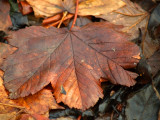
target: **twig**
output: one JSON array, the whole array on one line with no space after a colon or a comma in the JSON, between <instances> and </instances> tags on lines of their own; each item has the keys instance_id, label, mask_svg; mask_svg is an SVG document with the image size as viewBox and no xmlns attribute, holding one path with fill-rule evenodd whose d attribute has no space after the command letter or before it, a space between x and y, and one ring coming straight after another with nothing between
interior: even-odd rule
<instances>
[{"instance_id":1,"label":"twig","mask_svg":"<svg viewBox=\"0 0 160 120\"><path fill-rule=\"evenodd\" d=\"M9 106L9 107L13 107L21 109L25 109L25 107L14 105L2 103L0 103L0 105Z\"/></svg>"},{"instance_id":2,"label":"twig","mask_svg":"<svg viewBox=\"0 0 160 120\"><path fill-rule=\"evenodd\" d=\"M54 27L59 24L61 20L58 21L53 23L52 23L48 25L43 24L44 27L48 28L52 26L54 26ZM64 21L73 17L73 14L69 14L64 18L63 22Z\"/></svg>"},{"instance_id":3,"label":"twig","mask_svg":"<svg viewBox=\"0 0 160 120\"><path fill-rule=\"evenodd\" d=\"M51 17L43 20L42 25L46 25L60 20L61 19L63 15L62 14L58 14L56 15Z\"/></svg>"},{"instance_id":4,"label":"twig","mask_svg":"<svg viewBox=\"0 0 160 120\"><path fill-rule=\"evenodd\" d=\"M156 95L160 101L160 95L153 82L152 80L152 85L154 92L155 90Z\"/></svg>"},{"instance_id":5,"label":"twig","mask_svg":"<svg viewBox=\"0 0 160 120\"><path fill-rule=\"evenodd\" d=\"M83 116L79 115L77 119L77 120L81 120L81 117Z\"/></svg>"},{"instance_id":6,"label":"twig","mask_svg":"<svg viewBox=\"0 0 160 120\"><path fill-rule=\"evenodd\" d=\"M113 110L111 114L110 120L113 120L114 112Z\"/></svg>"},{"instance_id":7,"label":"twig","mask_svg":"<svg viewBox=\"0 0 160 120\"><path fill-rule=\"evenodd\" d=\"M146 14L146 12L138 14L132 14L134 15L130 14L124 13L117 11L113 11L113 12L127 16L133 17L140 16Z\"/></svg>"},{"instance_id":8,"label":"twig","mask_svg":"<svg viewBox=\"0 0 160 120\"><path fill-rule=\"evenodd\" d=\"M64 20L65 16L66 17L68 13L66 10L64 13L63 11L63 16L57 28L60 28L61 25Z\"/></svg>"},{"instance_id":9,"label":"twig","mask_svg":"<svg viewBox=\"0 0 160 120\"><path fill-rule=\"evenodd\" d=\"M71 27L70 30L73 28L76 22L77 17L78 13L79 0L76 0L76 7L74 19Z\"/></svg>"}]
</instances>

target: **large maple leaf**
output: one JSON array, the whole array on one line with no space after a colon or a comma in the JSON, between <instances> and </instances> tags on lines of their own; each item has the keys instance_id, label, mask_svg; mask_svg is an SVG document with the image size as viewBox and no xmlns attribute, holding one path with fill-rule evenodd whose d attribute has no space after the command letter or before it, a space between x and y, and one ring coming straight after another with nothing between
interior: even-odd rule
<instances>
[{"instance_id":1,"label":"large maple leaf","mask_svg":"<svg viewBox=\"0 0 160 120\"><path fill-rule=\"evenodd\" d=\"M51 83L54 90L54 95L58 103L63 102L72 108L72 107L84 110L92 106L97 102L99 98L103 98L102 87L101 89L99 78L101 77L105 78L109 80L114 84L118 84L127 86L131 86L135 84L135 80L131 79L134 75L122 68L130 68L135 67L139 60L133 57L139 54L139 48L133 43L127 41L127 36L123 33L117 30L121 27L105 22L103 23L92 23L85 26L81 28L75 27L70 31L66 28L59 29L52 27L48 29L41 27L34 27L34 26L14 32L12 34L12 38L10 41L11 44L19 48L16 52L8 57L4 63L2 68L5 72L4 79L4 84L7 89L11 92L10 98L24 97L30 94L34 94L45 86Z\"/></svg>"}]
</instances>

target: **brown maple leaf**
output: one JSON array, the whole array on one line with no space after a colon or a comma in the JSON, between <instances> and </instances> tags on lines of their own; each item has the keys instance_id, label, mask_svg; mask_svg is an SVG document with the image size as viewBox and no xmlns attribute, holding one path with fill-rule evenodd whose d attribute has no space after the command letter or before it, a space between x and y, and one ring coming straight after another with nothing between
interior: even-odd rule
<instances>
[{"instance_id":1,"label":"brown maple leaf","mask_svg":"<svg viewBox=\"0 0 160 120\"><path fill-rule=\"evenodd\" d=\"M7 89L11 92L10 98L24 97L30 94L34 94L45 86L51 83L54 90L54 95L58 103L63 102L72 108L72 107L84 110L92 106L97 102L99 98L103 98L103 93L100 83L99 78L101 77L105 78L109 80L114 84L118 84L128 86L133 86L136 80L132 79L133 74L123 69L126 68L131 68L135 67L139 60L133 57L139 54L139 48L133 43L127 41L127 36L123 33L117 30L121 27L105 22L103 23L92 23L85 26L81 28L77 27L73 28L71 32L67 28L59 29L52 27L48 29L41 27L34 27L34 26L14 32L12 34L12 38L10 41L11 44L20 48L13 54L8 57L5 62L2 68L5 72L4 79L4 84Z\"/></svg>"},{"instance_id":2,"label":"brown maple leaf","mask_svg":"<svg viewBox=\"0 0 160 120\"><path fill-rule=\"evenodd\" d=\"M50 17L57 14L62 12L67 11L71 13L74 13L75 11L75 4L76 0L43 0L26 0L32 7L34 11L35 15L35 16L40 17ZM83 15L81 16L88 15L100 15L107 12L107 13L117 9L125 5L125 3L121 0L109 0L111 1L105 0L79 0L79 10L78 15Z\"/></svg>"}]
</instances>

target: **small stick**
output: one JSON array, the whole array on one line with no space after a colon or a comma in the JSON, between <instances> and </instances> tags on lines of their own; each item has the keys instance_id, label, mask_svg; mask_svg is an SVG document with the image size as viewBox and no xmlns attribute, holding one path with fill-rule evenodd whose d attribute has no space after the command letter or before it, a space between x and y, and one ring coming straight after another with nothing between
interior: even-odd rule
<instances>
[{"instance_id":1,"label":"small stick","mask_svg":"<svg viewBox=\"0 0 160 120\"><path fill-rule=\"evenodd\" d=\"M152 80L152 85L154 92L155 90L156 95L160 101L160 95L153 82Z\"/></svg>"},{"instance_id":2,"label":"small stick","mask_svg":"<svg viewBox=\"0 0 160 120\"><path fill-rule=\"evenodd\" d=\"M146 12L138 14L132 14L134 15L130 14L124 13L117 11L113 11L113 12L127 16L133 17L140 16L146 14Z\"/></svg>"},{"instance_id":3,"label":"small stick","mask_svg":"<svg viewBox=\"0 0 160 120\"><path fill-rule=\"evenodd\" d=\"M111 114L110 120L113 120L114 112L113 110Z\"/></svg>"},{"instance_id":4,"label":"small stick","mask_svg":"<svg viewBox=\"0 0 160 120\"><path fill-rule=\"evenodd\" d=\"M63 11L63 16L57 28L60 28L61 25L64 20L65 16L66 17L68 13L66 10L64 13Z\"/></svg>"},{"instance_id":5,"label":"small stick","mask_svg":"<svg viewBox=\"0 0 160 120\"><path fill-rule=\"evenodd\" d=\"M74 19L71 27L70 30L73 28L76 22L77 17L78 13L79 0L76 0L76 7Z\"/></svg>"},{"instance_id":6,"label":"small stick","mask_svg":"<svg viewBox=\"0 0 160 120\"><path fill-rule=\"evenodd\" d=\"M61 19L62 18L62 14L58 14L56 15L51 17L43 20L42 25L46 25L52 23Z\"/></svg>"},{"instance_id":7,"label":"small stick","mask_svg":"<svg viewBox=\"0 0 160 120\"><path fill-rule=\"evenodd\" d=\"M43 24L44 27L48 28L52 26L54 26L54 27L59 24L61 20L58 21L53 23L52 23L48 25ZM64 18L63 22L64 21L73 17L73 14L69 14Z\"/></svg>"}]
</instances>

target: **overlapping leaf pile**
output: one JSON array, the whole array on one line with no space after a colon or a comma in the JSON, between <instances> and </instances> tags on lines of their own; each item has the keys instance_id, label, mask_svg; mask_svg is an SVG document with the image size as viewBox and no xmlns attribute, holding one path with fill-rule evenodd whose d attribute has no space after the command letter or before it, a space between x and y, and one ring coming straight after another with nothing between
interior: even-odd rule
<instances>
[{"instance_id":1,"label":"overlapping leaf pile","mask_svg":"<svg viewBox=\"0 0 160 120\"><path fill-rule=\"evenodd\" d=\"M103 98L103 90L101 87L101 83L100 79L103 78L103 81L108 81L113 84L117 85L121 85L129 87L135 85L135 78L139 75L129 71L126 69L135 68L140 60L140 51L137 45L129 41L131 37L126 33L122 32L123 26L115 25L109 22L97 22L93 23L90 23L82 27L74 27L70 30L66 27L59 28L51 27L47 29L40 26L32 26L16 31L10 31L8 40L9 44L0 43L0 69L4 71L4 75L0 76L3 78L3 84L0 88L5 94L0 100L1 103L7 106L11 105L15 107L11 112L16 112L13 114L19 114L17 109L24 109L27 114L20 115L23 119L31 117L38 119L47 115L44 114L50 109L64 109L56 103L62 102L72 108L82 109L83 111L95 105L100 98ZM40 0L26 0L32 7L36 16L39 17L50 17L66 11L74 14L76 9L75 0L45 0L40 2ZM111 12L118 9L126 4L126 3L120 0L80 0L79 2L78 15L84 16L89 15L98 17L107 16ZM9 91L9 99L7 99L8 93L4 90L4 86L8 92ZM50 84L53 88L45 88ZM19 108L17 106L23 107Z\"/></svg>"},{"instance_id":2,"label":"overlapping leaf pile","mask_svg":"<svg viewBox=\"0 0 160 120\"><path fill-rule=\"evenodd\" d=\"M17 46L18 50L13 54L8 57L3 64L1 68L5 71L4 78L4 84L7 89L11 92L10 98L24 97L30 94L34 94L40 90L51 82L57 102L63 102L69 106L85 110L95 104L99 98L103 98L102 89L101 89L99 80L101 77L105 78L109 80L114 84L119 84L129 86L136 84L131 73L122 68L130 68L135 67L139 60L133 57L139 54L139 50L137 46L133 43L127 41L127 36L123 33L118 32L113 29L115 26L109 23L103 23L97 23L89 24L81 28L75 27L72 31L68 31L66 28L62 29L53 28L47 29L40 27L31 27L21 30L12 33L12 39L10 42L13 46ZM61 93L61 87L63 86L67 94L65 95Z\"/></svg>"}]
</instances>

